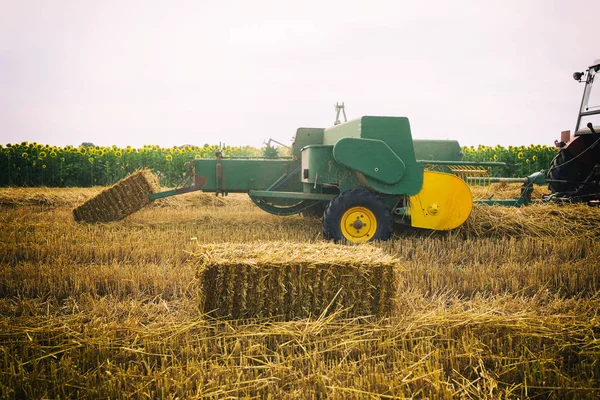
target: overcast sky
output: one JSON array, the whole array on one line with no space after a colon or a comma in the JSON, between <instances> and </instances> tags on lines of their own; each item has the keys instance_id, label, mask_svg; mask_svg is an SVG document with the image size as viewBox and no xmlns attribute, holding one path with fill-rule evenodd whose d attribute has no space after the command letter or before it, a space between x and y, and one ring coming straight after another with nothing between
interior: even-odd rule
<instances>
[{"instance_id":1,"label":"overcast sky","mask_svg":"<svg viewBox=\"0 0 600 400\"><path fill-rule=\"evenodd\" d=\"M349 119L367 115L407 116L410 120L414 138L457 139L464 145L552 144L562 130L573 129L583 87L571 78L573 71L582 71L600 56L598 26L599 0L559 1L542 0L478 1L228 1L0 0L0 143L28 141L58 145L92 142L99 145L140 146L144 144L172 145L215 143L261 146L268 137L290 144L297 127L329 127L335 120L334 103L344 101Z\"/></svg>"}]
</instances>

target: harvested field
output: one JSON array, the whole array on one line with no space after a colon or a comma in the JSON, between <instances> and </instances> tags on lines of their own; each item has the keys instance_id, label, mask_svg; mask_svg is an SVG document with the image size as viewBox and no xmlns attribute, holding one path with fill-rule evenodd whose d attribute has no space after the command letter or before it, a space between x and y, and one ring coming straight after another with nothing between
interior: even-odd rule
<instances>
[{"instance_id":1,"label":"harvested field","mask_svg":"<svg viewBox=\"0 0 600 400\"><path fill-rule=\"evenodd\" d=\"M456 231L466 236L492 237L600 237L600 224L598 218L598 209L581 204L568 204L563 205L551 204L533 204L522 208L495 206L485 206L475 204L468 220L460 227Z\"/></svg>"},{"instance_id":2,"label":"harvested field","mask_svg":"<svg viewBox=\"0 0 600 400\"><path fill-rule=\"evenodd\" d=\"M548 398L593 399L600 397L600 343L597 338L600 331L600 210L570 205L522 208L476 207L465 226L451 232L402 231L389 242L365 246L339 246L322 242L319 220L296 217L276 217L258 210L246 196L231 195L213 202L214 196L194 192L165 202L161 199L120 221L98 224L76 224L71 209L101 192L100 188L84 189L0 189L0 331L2 355L0 359L0 398L306 398L361 399L365 398L496 399ZM212 283L205 271L220 273L264 266L270 271L285 267L303 286L309 278L291 267L300 259L308 269L327 264L339 269L341 275L328 281L324 299L331 299L341 287L352 286L357 278L344 276L349 265L395 267L395 282L382 278L371 283L387 290L395 312L373 312L372 304L350 313L345 305L307 310L298 299L287 316L277 311L262 315L246 305L247 314L233 315L244 308L234 302L222 285L210 292L226 318L215 318L216 306L207 306L205 285ZM272 285L264 297L274 304L283 304L281 286ZM356 297L365 292L366 286L356 285ZM236 283L243 289L245 278Z\"/></svg>"}]
</instances>

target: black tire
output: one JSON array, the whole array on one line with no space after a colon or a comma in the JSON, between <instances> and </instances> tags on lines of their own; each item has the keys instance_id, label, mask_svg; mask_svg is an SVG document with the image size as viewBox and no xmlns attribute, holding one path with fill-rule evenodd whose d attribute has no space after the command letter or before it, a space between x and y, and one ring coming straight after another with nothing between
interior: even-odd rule
<instances>
[{"instance_id":1,"label":"black tire","mask_svg":"<svg viewBox=\"0 0 600 400\"><path fill-rule=\"evenodd\" d=\"M375 193L361 189L352 189L342 193L338 196L331 200L323 214L323 234L325 239L345 243L368 242L378 240L384 241L389 239L393 232L394 221L389 208ZM357 235L356 237L345 236L342 229L343 220L356 213L356 222L350 225L352 228L345 227L346 233L351 229L356 229ZM366 222L372 219L376 220L376 229L368 228ZM368 210L364 225L361 219L364 215L359 215L361 210ZM359 228L354 224L360 224ZM352 213L345 216L347 212Z\"/></svg>"},{"instance_id":2,"label":"black tire","mask_svg":"<svg viewBox=\"0 0 600 400\"><path fill-rule=\"evenodd\" d=\"M591 169L579 159L574 157L571 152L562 148L552 161L548 173L548 188L554 193L559 193L572 192L578 189L580 183L587 178L591 171ZM555 182L557 181L566 181L564 182Z\"/></svg>"}]
</instances>

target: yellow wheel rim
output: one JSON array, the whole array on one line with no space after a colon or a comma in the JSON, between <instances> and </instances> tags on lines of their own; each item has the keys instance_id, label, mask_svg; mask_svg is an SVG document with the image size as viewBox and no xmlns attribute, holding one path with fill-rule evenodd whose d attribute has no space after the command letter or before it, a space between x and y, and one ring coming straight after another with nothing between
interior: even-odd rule
<instances>
[{"instance_id":1,"label":"yellow wheel rim","mask_svg":"<svg viewBox=\"0 0 600 400\"><path fill-rule=\"evenodd\" d=\"M344 213L341 219L341 231L343 235L348 241L355 242L365 242L371 240L375 234L377 229L377 221L375 215L369 209L362 207L352 207Z\"/></svg>"}]
</instances>

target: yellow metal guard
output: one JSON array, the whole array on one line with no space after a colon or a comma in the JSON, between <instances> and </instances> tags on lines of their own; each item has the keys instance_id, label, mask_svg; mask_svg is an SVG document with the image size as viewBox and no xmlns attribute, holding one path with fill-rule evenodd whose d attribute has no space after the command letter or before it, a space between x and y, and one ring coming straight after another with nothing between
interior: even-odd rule
<instances>
[{"instance_id":1,"label":"yellow metal guard","mask_svg":"<svg viewBox=\"0 0 600 400\"><path fill-rule=\"evenodd\" d=\"M414 227L438 230L447 230L455 228L464 223L471 213L473 202L472 195L469 186L459 177L451 174L432 171L424 171L424 179L422 188L420 192L414 196L410 196L410 207L411 225Z\"/></svg>"}]
</instances>

